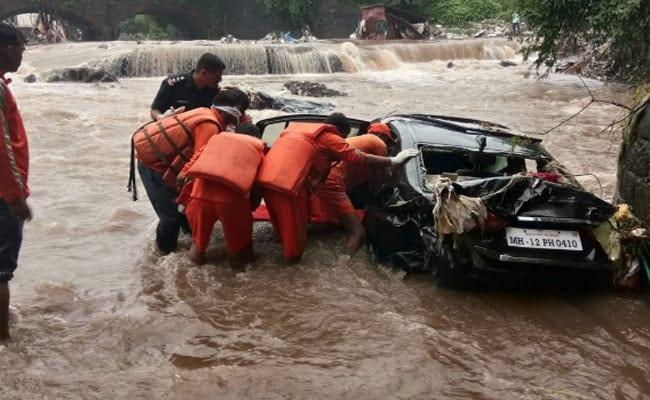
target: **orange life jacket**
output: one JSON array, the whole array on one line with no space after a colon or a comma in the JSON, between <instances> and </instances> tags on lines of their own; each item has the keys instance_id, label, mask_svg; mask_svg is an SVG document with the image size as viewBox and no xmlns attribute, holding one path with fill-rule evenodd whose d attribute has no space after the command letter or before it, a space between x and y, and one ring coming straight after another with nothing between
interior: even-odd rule
<instances>
[{"instance_id":1,"label":"orange life jacket","mask_svg":"<svg viewBox=\"0 0 650 400\"><path fill-rule=\"evenodd\" d=\"M248 198L255 180L258 169L264 157L264 142L249 135L223 132L211 138L194 163L187 172L189 177L198 177L218 182L223 184Z\"/></svg>"},{"instance_id":2,"label":"orange life jacket","mask_svg":"<svg viewBox=\"0 0 650 400\"><path fill-rule=\"evenodd\" d=\"M194 149L194 139L193 132L196 127L204 122L214 124L217 132L225 130L215 111L208 108L198 108L180 114L169 116L157 121L152 121L136 131L132 137L137 159L145 165L152 167L162 164L166 169L170 169L176 174L181 171L183 164L190 160Z\"/></svg>"},{"instance_id":3,"label":"orange life jacket","mask_svg":"<svg viewBox=\"0 0 650 400\"><path fill-rule=\"evenodd\" d=\"M316 150L316 140L323 132L337 130L333 125L318 123L292 122L282 133L262 162L258 172L257 181L261 186L295 196L299 194L309 175L313 163Z\"/></svg>"}]
</instances>

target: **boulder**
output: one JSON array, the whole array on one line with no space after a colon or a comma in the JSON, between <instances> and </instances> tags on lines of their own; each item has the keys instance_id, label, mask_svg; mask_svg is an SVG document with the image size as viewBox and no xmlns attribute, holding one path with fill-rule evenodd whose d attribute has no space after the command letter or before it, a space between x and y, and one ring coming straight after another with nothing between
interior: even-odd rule
<instances>
[{"instance_id":1,"label":"boulder","mask_svg":"<svg viewBox=\"0 0 650 400\"><path fill-rule=\"evenodd\" d=\"M118 82L118 78L113 74L101 68L78 67L74 68L68 68L56 71L47 80L47 82L82 82L86 83L99 82Z\"/></svg>"},{"instance_id":2,"label":"boulder","mask_svg":"<svg viewBox=\"0 0 650 400\"><path fill-rule=\"evenodd\" d=\"M510 67L517 66L517 63L514 62L509 60L501 60L500 63L501 66L504 67Z\"/></svg>"}]
</instances>

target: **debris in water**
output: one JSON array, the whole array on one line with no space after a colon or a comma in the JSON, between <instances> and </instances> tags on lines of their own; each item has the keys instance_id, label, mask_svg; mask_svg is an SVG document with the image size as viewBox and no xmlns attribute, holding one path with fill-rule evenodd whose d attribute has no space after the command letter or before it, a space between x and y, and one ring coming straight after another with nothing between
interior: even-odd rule
<instances>
[{"instance_id":1,"label":"debris in water","mask_svg":"<svg viewBox=\"0 0 650 400\"><path fill-rule=\"evenodd\" d=\"M517 63L514 62L509 60L501 60L500 63L501 66L504 67L508 67L517 66Z\"/></svg>"},{"instance_id":2,"label":"debris in water","mask_svg":"<svg viewBox=\"0 0 650 400\"><path fill-rule=\"evenodd\" d=\"M30 74L24 78L24 82L29 83L33 83L37 81L37 78L35 74Z\"/></svg>"},{"instance_id":3,"label":"debris in water","mask_svg":"<svg viewBox=\"0 0 650 400\"><path fill-rule=\"evenodd\" d=\"M95 82L118 82L118 79L115 75L100 68L77 67L75 68L68 68L56 71L47 80L47 82L63 82L61 81L90 83Z\"/></svg>"},{"instance_id":4,"label":"debris in water","mask_svg":"<svg viewBox=\"0 0 650 400\"><path fill-rule=\"evenodd\" d=\"M232 35L233 34L229 34L226 36L221 38L220 41L222 43L226 43L230 44L235 43L239 43L240 40Z\"/></svg>"},{"instance_id":5,"label":"debris in water","mask_svg":"<svg viewBox=\"0 0 650 400\"><path fill-rule=\"evenodd\" d=\"M328 88L323 84L314 82L306 81L289 81L284 84L284 87L288 89L292 94L301 96L318 97L324 97L347 96L347 93L342 92Z\"/></svg>"},{"instance_id":6,"label":"debris in water","mask_svg":"<svg viewBox=\"0 0 650 400\"><path fill-rule=\"evenodd\" d=\"M309 113L324 114L332 111L335 107L333 103L318 102L306 100L296 99L278 96L274 97L266 93L245 86L240 84L239 88L245 91L250 96L251 102L250 109L256 110L269 109L279 110L290 113Z\"/></svg>"}]
</instances>

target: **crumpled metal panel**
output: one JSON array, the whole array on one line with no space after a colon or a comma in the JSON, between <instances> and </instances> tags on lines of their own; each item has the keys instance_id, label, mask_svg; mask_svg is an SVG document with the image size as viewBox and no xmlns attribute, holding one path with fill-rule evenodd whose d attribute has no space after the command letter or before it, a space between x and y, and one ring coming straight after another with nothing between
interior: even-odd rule
<instances>
[{"instance_id":1,"label":"crumpled metal panel","mask_svg":"<svg viewBox=\"0 0 650 400\"><path fill-rule=\"evenodd\" d=\"M502 190L503 192L486 200L485 202L489 210L502 217L524 216L550 218L583 220L595 224L604 222L616 212L615 207L589 192L566 185L554 183L533 177L519 177L514 180L510 177L504 178L499 177L454 183L457 193L473 197L484 197Z\"/></svg>"}]
</instances>

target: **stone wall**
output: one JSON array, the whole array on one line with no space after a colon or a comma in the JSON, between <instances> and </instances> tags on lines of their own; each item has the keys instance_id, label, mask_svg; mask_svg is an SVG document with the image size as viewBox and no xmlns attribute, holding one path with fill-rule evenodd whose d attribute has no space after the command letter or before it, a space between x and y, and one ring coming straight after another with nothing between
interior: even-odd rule
<instances>
[{"instance_id":1,"label":"stone wall","mask_svg":"<svg viewBox=\"0 0 650 400\"><path fill-rule=\"evenodd\" d=\"M650 97L645 100L645 106L632 118L624 136L624 140L619 157L618 180L618 193L621 201L628 203L632 208L636 216L643 220L646 224L650 225L650 107Z\"/></svg>"}]
</instances>

